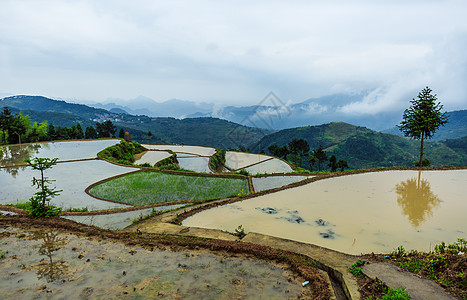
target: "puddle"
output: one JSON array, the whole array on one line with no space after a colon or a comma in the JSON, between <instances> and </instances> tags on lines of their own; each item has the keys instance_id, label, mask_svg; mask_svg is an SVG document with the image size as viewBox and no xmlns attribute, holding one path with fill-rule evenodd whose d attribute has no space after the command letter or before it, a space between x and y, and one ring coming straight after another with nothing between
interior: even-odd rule
<instances>
[{"instance_id":1,"label":"puddle","mask_svg":"<svg viewBox=\"0 0 467 300\"><path fill-rule=\"evenodd\" d=\"M28 158L38 157L59 158L59 161L85 159L92 158L96 158L98 152L110 146L117 144L120 141L116 139L111 139L107 140L74 141L36 143L23 145L1 146L4 153L1 161L0 159L0 166L15 166L19 164L25 164L24 160Z\"/></svg>"},{"instance_id":2,"label":"puddle","mask_svg":"<svg viewBox=\"0 0 467 300\"><path fill-rule=\"evenodd\" d=\"M389 252L401 245L406 249L429 250L442 241L450 243L467 236L467 220L464 215L467 210L466 192L467 170L453 170L451 171L423 171L391 171L361 174L327 179L294 188L201 212L185 220L183 224L187 226L214 228L231 231L242 224L246 232L252 231L318 245L344 252L354 254L377 252ZM295 217L300 217L304 222L290 222ZM266 213L274 210L278 213ZM291 216L290 212L295 212L295 216Z\"/></svg>"},{"instance_id":3,"label":"puddle","mask_svg":"<svg viewBox=\"0 0 467 300\"><path fill-rule=\"evenodd\" d=\"M146 144L142 144L145 148L155 150L172 150L173 152L177 152L193 154L201 156L211 156L216 152L215 148L198 146L182 145L158 145Z\"/></svg>"},{"instance_id":4,"label":"puddle","mask_svg":"<svg viewBox=\"0 0 467 300\"><path fill-rule=\"evenodd\" d=\"M116 230L122 229L132 224L135 219L143 218L149 215L154 211L161 211L168 210L184 206L184 204L177 205L172 205L156 207L152 208L126 212L110 214L101 215L67 216L62 217L68 219L81 223L88 225L94 225L100 227L100 228Z\"/></svg>"},{"instance_id":5,"label":"puddle","mask_svg":"<svg viewBox=\"0 0 467 300\"><path fill-rule=\"evenodd\" d=\"M0 210L0 214L9 215L17 215L17 213L9 211L6 211Z\"/></svg>"},{"instance_id":6,"label":"puddle","mask_svg":"<svg viewBox=\"0 0 467 300\"><path fill-rule=\"evenodd\" d=\"M87 161L60 163L45 171L45 175L51 179L56 180L53 184L60 190L64 190L59 195L51 200L51 204L65 209L70 208L81 208L88 207L88 210L95 210L122 207L126 207L126 205L119 204L98 200L88 195L84 191L88 186L97 181L113 176L137 170L136 168L124 167L111 164L104 161L93 160ZM6 204L15 203L16 201L25 202L37 191L32 185L31 181L34 176L38 177L39 171L28 168L19 168L0 168L0 180L2 187L0 190L0 204Z\"/></svg>"},{"instance_id":7,"label":"puddle","mask_svg":"<svg viewBox=\"0 0 467 300\"><path fill-rule=\"evenodd\" d=\"M285 186L292 183L301 181L306 179L310 176L271 176L267 177L257 177L259 178L253 177L252 179L255 190L257 192L263 191L280 187Z\"/></svg>"},{"instance_id":8,"label":"puddle","mask_svg":"<svg viewBox=\"0 0 467 300\"><path fill-rule=\"evenodd\" d=\"M86 299L141 299L243 299L258 298L259 290L263 299L296 299L302 289L301 284L292 278L293 275L275 266L260 260L217 256L209 253L193 252L150 251L139 248L130 248L110 242L100 242L77 237L73 235L65 235L52 232L42 233L31 233L11 228L7 230L15 235L0 239L0 251L5 254L0 263L0 289L2 293L2 299L31 299L35 298Z\"/></svg>"}]
</instances>

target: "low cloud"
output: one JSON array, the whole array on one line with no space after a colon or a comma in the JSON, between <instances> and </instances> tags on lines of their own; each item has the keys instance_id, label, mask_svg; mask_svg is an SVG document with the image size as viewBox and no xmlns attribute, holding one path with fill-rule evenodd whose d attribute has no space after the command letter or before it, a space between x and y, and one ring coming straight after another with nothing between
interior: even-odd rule
<instances>
[{"instance_id":1,"label":"low cloud","mask_svg":"<svg viewBox=\"0 0 467 300\"><path fill-rule=\"evenodd\" d=\"M0 49L0 92L22 94L39 94L52 97L102 101L110 97L131 99L138 95L144 95L159 101L174 98L211 102L224 105L254 105L270 91L295 102L332 93L358 93L370 91L362 100L340 105L339 114L371 114L401 110L428 84L448 109L465 109L467 93L467 24L464 20L467 2L461 0L433 1L391 1L381 2L368 0L323 2L239 1L232 3L204 0L195 2L142 0L130 3L122 0L113 1L5 0L0 2L0 38L2 42ZM327 113L325 103L308 107L310 114Z\"/></svg>"}]
</instances>

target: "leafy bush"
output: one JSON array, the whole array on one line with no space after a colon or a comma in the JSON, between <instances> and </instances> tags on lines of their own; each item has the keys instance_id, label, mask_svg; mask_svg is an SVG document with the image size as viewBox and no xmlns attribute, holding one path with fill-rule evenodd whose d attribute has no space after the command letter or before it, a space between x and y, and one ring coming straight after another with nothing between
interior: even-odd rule
<instances>
[{"instance_id":1,"label":"leafy bush","mask_svg":"<svg viewBox=\"0 0 467 300\"><path fill-rule=\"evenodd\" d=\"M238 239L241 239L246 236L246 234L243 227L241 226L243 225L239 225L233 234L234 235L238 237L240 238Z\"/></svg>"},{"instance_id":2,"label":"leafy bush","mask_svg":"<svg viewBox=\"0 0 467 300\"><path fill-rule=\"evenodd\" d=\"M216 149L216 153L211 157L210 164L211 169L217 172L221 172L223 169L224 168L226 159L225 160L226 150L224 149Z\"/></svg>"},{"instance_id":3,"label":"leafy bush","mask_svg":"<svg viewBox=\"0 0 467 300\"><path fill-rule=\"evenodd\" d=\"M131 165L135 160L134 155L142 152L146 150L143 146L136 142L127 142L123 140L120 143L113 146L108 147L97 154L98 158L120 163L123 164L127 164Z\"/></svg>"},{"instance_id":4,"label":"leafy bush","mask_svg":"<svg viewBox=\"0 0 467 300\"><path fill-rule=\"evenodd\" d=\"M358 260L353 264L351 265L349 271L354 275L359 277L363 277L364 275L361 268L365 263L366 262Z\"/></svg>"},{"instance_id":5,"label":"leafy bush","mask_svg":"<svg viewBox=\"0 0 467 300\"><path fill-rule=\"evenodd\" d=\"M429 167L431 166L431 162L428 158L424 158L422 161L422 167ZM414 167L418 167L419 165L419 161L414 161L412 162L414 166Z\"/></svg>"},{"instance_id":6,"label":"leafy bush","mask_svg":"<svg viewBox=\"0 0 467 300\"><path fill-rule=\"evenodd\" d=\"M180 170L180 166L179 166L177 158L175 153L173 153L173 155L164 159L160 161L155 164L155 167L159 169L170 170Z\"/></svg>"},{"instance_id":7,"label":"leafy bush","mask_svg":"<svg viewBox=\"0 0 467 300\"><path fill-rule=\"evenodd\" d=\"M410 295L405 291L405 287L401 287L397 289L392 289L391 287L388 291L382 298L378 299L379 300L407 300L411 299Z\"/></svg>"},{"instance_id":8,"label":"leafy bush","mask_svg":"<svg viewBox=\"0 0 467 300\"><path fill-rule=\"evenodd\" d=\"M238 173L245 176L249 176L248 170L247 172L245 169L242 169L238 171Z\"/></svg>"}]
</instances>

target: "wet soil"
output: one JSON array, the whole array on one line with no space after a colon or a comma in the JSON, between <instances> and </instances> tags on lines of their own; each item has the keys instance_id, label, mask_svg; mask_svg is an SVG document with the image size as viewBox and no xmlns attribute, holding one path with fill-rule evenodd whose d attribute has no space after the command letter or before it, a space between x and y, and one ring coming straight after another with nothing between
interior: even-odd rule
<instances>
[{"instance_id":1,"label":"wet soil","mask_svg":"<svg viewBox=\"0 0 467 300\"><path fill-rule=\"evenodd\" d=\"M104 230L93 226L89 226L66 220L60 218L36 219L21 215L19 216L0 216L0 227L5 228L9 226L31 230L53 231L63 233L70 233L77 236L86 237L102 241L123 243L125 245L134 247L136 246L151 250L158 249L176 251L196 250L211 251L217 254L247 258L253 259L257 258L276 263L285 266L291 271L310 282L304 289L300 297L303 299L329 299L331 295L328 283L322 274L314 267L314 263L306 257L287 251L277 250L269 247L257 245L249 243L225 241L191 237L187 237L179 235L158 235L139 232L131 232Z\"/></svg>"}]
</instances>

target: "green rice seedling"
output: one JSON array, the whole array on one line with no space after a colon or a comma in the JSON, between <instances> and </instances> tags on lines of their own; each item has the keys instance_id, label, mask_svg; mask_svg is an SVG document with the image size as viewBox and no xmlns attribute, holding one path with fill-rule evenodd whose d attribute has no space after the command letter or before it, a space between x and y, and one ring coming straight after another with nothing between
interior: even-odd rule
<instances>
[{"instance_id":1,"label":"green rice seedling","mask_svg":"<svg viewBox=\"0 0 467 300\"><path fill-rule=\"evenodd\" d=\"M193 176L179 175L147 171L149 172L139 172L116 178L93 187L90 191L92 195L102 198L131 204L138 205L142 205L175 201L180 200L206 200L224 198L240 193L242 189L248 192L248 183L246 179Z\"/></svg>"}]
</instances>

